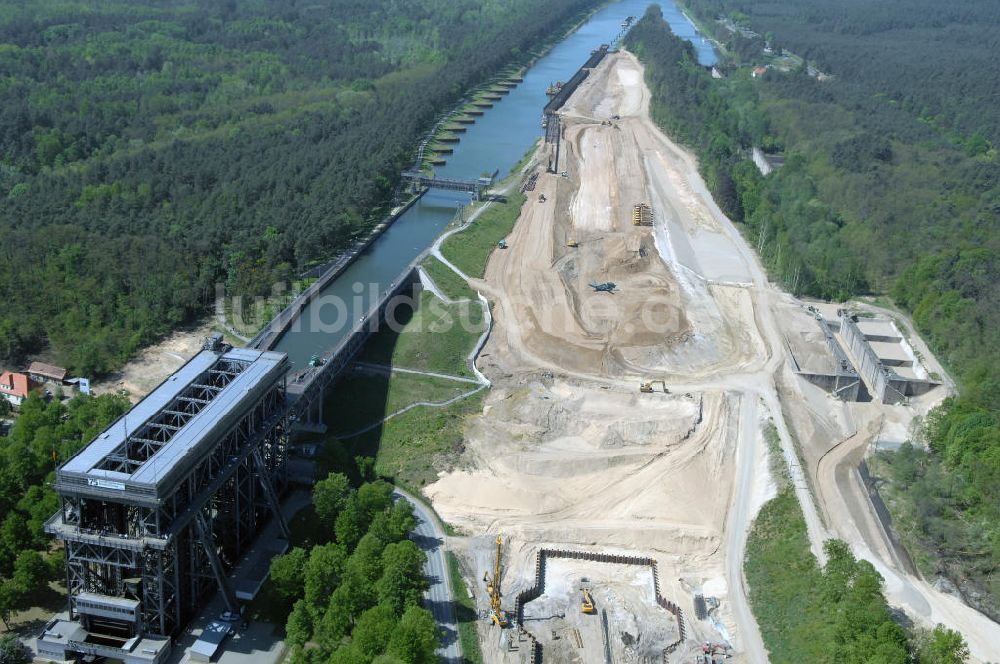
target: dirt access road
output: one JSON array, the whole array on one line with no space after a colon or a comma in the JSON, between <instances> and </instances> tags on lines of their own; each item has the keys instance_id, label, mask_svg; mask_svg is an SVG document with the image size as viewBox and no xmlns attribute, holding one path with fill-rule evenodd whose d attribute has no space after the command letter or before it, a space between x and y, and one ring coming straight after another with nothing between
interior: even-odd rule
<instances>
[{"instance_id":1,"label":"dirt access road","mask_svg":"<svg viewBox=\"0 0 1000 664\"><path fill-rule=\"evenodd\" d=\"M504 578L507 598L530 585L535 553L542 545L654 555L660 566L661 592L692 616L695 593L721 599L715 623L689 620L688 648L707 640L732 640L744 662L767 661L743 588L742 557L749 522L772 492L762 435L763 422L774 417L796 471L787 430L780 414L773 376L783 357L778 329L764 314L771 289L753 255L714 205L698 178L694 162L652 126L640 65L629 54L609 57L574 95L563 112L565 177L542 173L504 250L493 255L484 280L472 283L494 303L494 330L478 362L494 386L481 415L468 428L462 469L447 474L425 490L442 516L471 535L502 532L509 541ZM489 561L488 537L465 554L468 568L485 569ZM631 225L632 206L649 202L656 218L652 227ZM609 605L613 624L634 624L641 609ZM485 639L489 661L519 661L492 637ZM665 380L670 393L639 394L639 381ZM808 519L817 550L824 536L813 508ZM615 293L594 292L589 282L615 281Z\"/></svg>"}]
</instances>

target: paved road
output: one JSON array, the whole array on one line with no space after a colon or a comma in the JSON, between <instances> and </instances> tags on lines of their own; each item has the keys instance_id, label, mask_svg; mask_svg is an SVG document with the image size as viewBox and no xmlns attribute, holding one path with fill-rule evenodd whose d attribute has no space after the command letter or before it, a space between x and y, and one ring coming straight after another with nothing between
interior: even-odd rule
<instances>
[{"instance_id":1,"label":"paved road","mask_svg":"<svg viewBox=\"0 0 1000 664\"><path fill-rule=\"evenodd\" d=\"M443 663L450 664L460 664L464 661L458 637L456 611L448 579L447 564L444 551L444 532L436 518L424 504L403 490L396 487L394 491L395 496L405 499L414 506L414 513L418 522L410 538L426 553L425 573L430 584L429 590L425 594L425 603L444 633L442 640L442 647L436 652Z\"/></svg>"}]
</instances>

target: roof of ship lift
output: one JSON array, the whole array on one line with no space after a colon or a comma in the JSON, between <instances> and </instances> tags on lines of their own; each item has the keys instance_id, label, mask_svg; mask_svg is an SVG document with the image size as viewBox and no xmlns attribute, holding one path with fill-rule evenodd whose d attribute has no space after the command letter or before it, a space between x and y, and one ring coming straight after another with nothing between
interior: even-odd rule
<instances>
[{"instance_id":1,"label":"roof of ship lift","mask_svg":"<svg viewBox=\"0 0 1000 664\"><path fill-rule=\"evenodd\" d=\"M257 400L246 400L249 393L262 393L287 371L287 359L284 353L235 348L223 353L209 350L202 350L103 432L59 469L58 475L84 475L89 479L134 484L155 485L212 433L217 423L235 411L239 411ZM179 430L152 456L131 474L97 468L104 460L145 424L169 406L175 398L201 375L222 359L250 364L241 372Z\"/></svg>"}]
</instances>

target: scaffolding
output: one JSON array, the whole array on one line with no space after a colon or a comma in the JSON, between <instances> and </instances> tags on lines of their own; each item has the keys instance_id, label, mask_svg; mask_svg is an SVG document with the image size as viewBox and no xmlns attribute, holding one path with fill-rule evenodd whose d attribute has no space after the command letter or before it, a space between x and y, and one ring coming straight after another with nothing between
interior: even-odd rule
<instances>
[{"instance_id":1,"label":"scaffolding","mask_svg":"<svg viewBox=\"0 0 1000 664\"><path fill-rule=\"evenodd\" d=\"M285 354L230 348L215 340L58 470L55 483L61 509L46 523L46 531L65 542L70 621L58 631L77 631L74 639L59 644L68 659L81 654L137 661L160 661L169 644L213 592L220 591L230 611L239 610L227 578L269 518L276 518L279 530L287 539L288 531L277 505L286 482L287 407L285 378L289 365ZM55 630L50 629L39 639L41 643Z\"/></svg>"}]
</instances>

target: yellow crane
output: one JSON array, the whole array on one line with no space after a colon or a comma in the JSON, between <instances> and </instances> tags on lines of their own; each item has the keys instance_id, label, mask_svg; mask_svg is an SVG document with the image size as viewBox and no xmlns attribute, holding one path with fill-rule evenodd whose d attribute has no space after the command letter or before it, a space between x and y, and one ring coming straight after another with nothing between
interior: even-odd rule
<instances>
[{"instance_id":1,"label":"yellow crane","mask_svg":"<svg viewBox=\"0 0 1000 664\"><path fill-rule=\"evenodd\" d=\"M595 608L593 599L588 588L582 588L583 598L581 605L581 611L586 614L591 614L595 613Z\"/></svg>"},{"instance_id":2,"label":"yellow crane","mask_svg":"<svg viewBox=\"0 0 1000 664\"><path fill-rule=\"evenodd\" d=\"M494 573L491 579L488 572L484 572L483 579L486 585L487 593L490 599L492 622L501 628L505 628L510 624L506 613L501 607L501 597L502 597L500 585L502 544L502 537L498 534L496 541L496 552Z\"/></svg>"}]
</instances>

